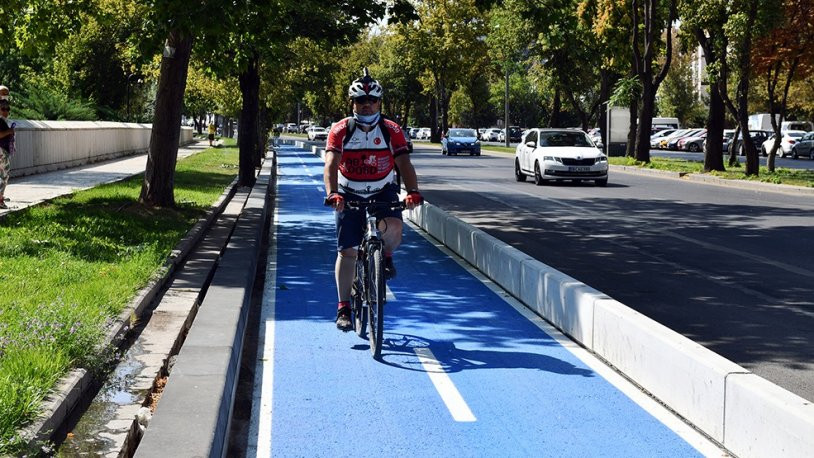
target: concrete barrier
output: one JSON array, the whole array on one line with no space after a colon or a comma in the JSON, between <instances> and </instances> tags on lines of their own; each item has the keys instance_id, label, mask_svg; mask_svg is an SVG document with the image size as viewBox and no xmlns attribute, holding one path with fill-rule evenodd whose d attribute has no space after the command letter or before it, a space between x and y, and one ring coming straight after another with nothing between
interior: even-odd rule
<instances>
[{"instance_id":1,"label":"concrete barrier","mask_svg":"<svg viewBox=\"0 0 814 458\"><path fill-rule=\"evenodd\" d=\"M779 387L764 379L753 374L734 374L727 377L726 383L724 447L741 457L811 457L814 453L814 404Z\"/></svg>"},{"instance_id":2,"label":"concrete barrier","mask_svg":"<svg viewBox=\"0 0 814 458\"><path fill-rule=\"evenodd\" d=\"M22 176L77 166L134 154L140 154L148 151L152 124L143 124L97 121L42 121L14 120L18 124L15 128L16 152L11 158L11 176ZM180 130L179 146L193 142L193 128L179 126Z\"/></svg>"}]
</instances>

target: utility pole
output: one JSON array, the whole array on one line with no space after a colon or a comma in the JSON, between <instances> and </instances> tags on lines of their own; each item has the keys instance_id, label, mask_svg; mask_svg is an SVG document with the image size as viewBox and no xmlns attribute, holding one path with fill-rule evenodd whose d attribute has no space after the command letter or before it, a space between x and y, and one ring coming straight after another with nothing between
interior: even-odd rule
<instances>
[{"instance_id":1,"label":"utility pole","mask_svg":"<svg viewBox=\"0 0 814 458\"><path fill-rule=\"evenodd\" d=\"M505 118L504 122L505 134L505 146L510 147L509 117L509 66L507 61L505 67Z\"/></svg>"}]
</instances>

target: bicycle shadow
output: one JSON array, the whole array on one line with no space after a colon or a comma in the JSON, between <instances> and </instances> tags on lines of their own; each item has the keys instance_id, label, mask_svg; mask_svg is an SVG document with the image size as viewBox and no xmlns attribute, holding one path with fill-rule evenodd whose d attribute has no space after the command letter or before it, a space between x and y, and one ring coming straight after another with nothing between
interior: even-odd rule
<instances>
[{"instance_id":1,"label":"bicycle shadow","mask_svg":"<svg viewBox=\"0 0 814 458\"><path fill-rule=\"evenodd\" d=\"M384 337L380 362L389 366L410 371L455 373L467 370L484 369L526 369L537 370L565 375L575 375L585 377L593 377L597 375L592 370L578 367L568 362L543 354L519 351L468 350L456 347L455 343L450 341L434 341L418 336L388 332ZM433 364L426 368L419 359L419 355L426 355L428 349L436 359L437 365ZM361 343L351 347L355 350L369 351L369 344Z\"/></svg>"}]
</instances>

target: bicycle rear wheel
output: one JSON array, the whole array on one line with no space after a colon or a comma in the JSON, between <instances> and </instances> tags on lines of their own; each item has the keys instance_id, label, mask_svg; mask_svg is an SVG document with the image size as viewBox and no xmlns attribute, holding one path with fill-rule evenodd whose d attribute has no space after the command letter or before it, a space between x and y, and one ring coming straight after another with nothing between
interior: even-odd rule
<instances>
[{"instance_id":1,"label":"bicycle rear wheel","mask_svg":"<svg viewBox=\"0 0 814 458\"><path fill-rule=\"evenodd\" d=\"M383 309L386 293L384 274L383 255L381 246L371 248L368 254L368 275L367 279L368 291L368 317L370 326L369 333L370 348L373 355L374 359L379 359L381 355L383 336Z\"/></svg>"},{"instance_id":2,"label":"bicycle rear wheel","mask_svg":"<svg viewBox=\"0 0 814 458\"><path fill-rule=\"evenodd\" d=\"M354 326L356 334L362 338L366 338L367 312L364 302L363 282L364 276L364 262L360 257L356 263L356 269L351 296L351 303L354 319Z\"/></svg>"}]
</instances>

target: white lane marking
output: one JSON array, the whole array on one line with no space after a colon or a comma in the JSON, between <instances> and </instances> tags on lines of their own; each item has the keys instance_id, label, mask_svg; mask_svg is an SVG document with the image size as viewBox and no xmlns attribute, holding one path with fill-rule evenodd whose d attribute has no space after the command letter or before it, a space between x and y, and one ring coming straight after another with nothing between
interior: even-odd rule
<instances>
[{"instance_id":1,"label":"white lane marking","mask_svg":"<svg viewBox=\"0 0 814 458\"><path fill-rule=\"evenodd\" d=\"M516 299L454 252L430 236L412 222L405 219L408 225L418 234L456 262L523 316L552 338L609 383L705 456L729 456L711 440L675 414L654 398L649 395L622 374L606 364L592 353L561 333L552 325Z\"/></svg>"},{"instance_id":2,"label":"white lane marking","mask_svg":"<svg viewBox=\"0 0 814 458\"><path fill-rule=\"evenodd\" d=\"M432 352L427 348L415 348L414 351L429 377L455 421L460 422L475 422L476 418L455 386L450 378L443 369Z\"/></svg>"},{"instance_id":3,"label":"white lane marking","mask_svg":"<svg viewBox=\"0 0 814 458\"><path fill-rule=\"evenodd\" d=\"M274 217L269 230L269 244L265 282L260 315L258 338L259 353L257 357L253 390L252 410L246 456L253 456L266 458L271 456L273 392L273 380L275 337L276 275L277 271L277 242L276 223L279 219L279 206L275 206ZM258 375L262 376L262 380L257 380Z\"/></svg>"}]
</instances>

